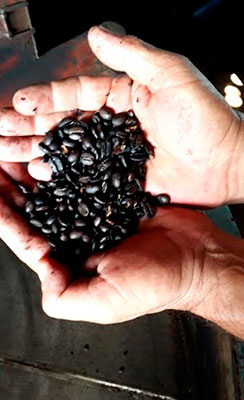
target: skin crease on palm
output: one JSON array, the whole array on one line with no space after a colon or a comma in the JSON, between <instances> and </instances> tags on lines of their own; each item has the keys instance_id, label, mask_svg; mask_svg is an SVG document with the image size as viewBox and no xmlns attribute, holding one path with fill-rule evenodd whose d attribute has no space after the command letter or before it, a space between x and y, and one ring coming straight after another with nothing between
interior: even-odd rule
<instances>
[{"instance_id":1,"label":"skin crease on palm","mask_svg":"<svg viewBox=\"0 0 244 400\"><path fill-rule=\"evenodd\" d=\"M37 146L41 135L76 108L92 111L106 104L118 112L133 108L155 150L155 158L149 162L146 189L154 193L165 192L170 194L173 201L188 204L214 205L240 200L242 195L239 185L238 169L243 145L241 138L242 123L238 115L234 113L207 80L183 57L156 49L132 37L122 37L110 34L96 27L90 30L88 38L92 50L101 61L115 70L126 72L128 76L117 78L102 77L98 78L81 77L19 90L14 96L13 103L15 110L1 110L0 115L0 158L4 161L30 161L29 170L37 179L50 179L50 172L35 157L41 156ZM122 322L149 313L161 311L168 308L189 310L216 322L236 335L244 337L244 326L237 326L241 316L241 309L237 307L231 318L221 308L228 310L230 298L235 305L235 290L231 290L231 281L243 281L243 241L220 232L203 214L179 208L166 207L158 211L153 219L142 222L139 234L125 241L121 245L105 254L93 255L84 266L89 270L97 269L97 277L79 279L73 283L67 269L49 257L49 247L45 239L37 235L17 213L24 201L23 196L18 193L13 181L23 181L30 185L34 183L19 164L1 162L0 209L0 236L22 261L38 274L42 285L43 307L48 315L58 318L106 323ZM244 301L239 293L238 305ZM235 323L229 322L236 315Z\"/></svg>"}]
</instances>

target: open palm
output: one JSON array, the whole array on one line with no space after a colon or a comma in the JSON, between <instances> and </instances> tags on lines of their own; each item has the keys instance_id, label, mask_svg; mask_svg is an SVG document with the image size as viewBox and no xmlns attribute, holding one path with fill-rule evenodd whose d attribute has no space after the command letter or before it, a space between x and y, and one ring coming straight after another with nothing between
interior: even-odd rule
<instances>
[{"instance_id":1,"label":"open palm","mask_svg":"<svg viewBox=\"0 0 244 400\"><path fill-rule=\"evenodd\" d=\"M91 277L85 277L73 281L68 269L50 257L50 248L45 238L40 235L23 220L19 212L25 201L24 195L20 194L14 180L31 186L33 183L26 173L23 167L17 164L1 163L0 178L0 236L19 258L38 274L40 279L43 297L43 307L47 314L53 317L72 320L82 320L100 323L114 323L132 319L145 314L160 311L167 308L186 309L194 307L195 302L201 301L202 287L207 272L203 265L206 260L206 243L211 245L216 229L206 217L198 213L178 208L165 208L157 211L155 218L143 222L137 235L126 240L115 248L105 253L92 256L87 262L85 266L81 265L81 270L92 270L96 273ZM214 268L211 272L211 283L215 283L216 276Z\"/></svg>"}]
</instances>

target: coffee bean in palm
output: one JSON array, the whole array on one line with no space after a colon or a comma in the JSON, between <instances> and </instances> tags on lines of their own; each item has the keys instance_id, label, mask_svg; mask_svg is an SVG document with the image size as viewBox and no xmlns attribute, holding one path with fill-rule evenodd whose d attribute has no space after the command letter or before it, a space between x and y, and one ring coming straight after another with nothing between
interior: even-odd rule
<instances>
[{"instance_id":1,"label":"coffee bean in palm","mask_svg":"<svg viewBox=\"0 0 244 400\"><path fill-rule=\"evenodd\" d=\"M69 235L70 239L73 239L71 240L75 239L75 240L79 239L83 236L83 232L76 229L72 231L71 231Z\"/></svg>"},{"instance_id":2,"label":"coffee bean in palm","mask_svg":"<svg viewBox=\"0 0 244 400\"><path fill-rule=\"evenodd\" d=\"M103 107L99 110L99 114L102 119L105 120L109 121L112 120L114 112L113 114L113 111L111 109L105 106Z\"/></svg>"},{"instance_id":3,"label":"coffee bean in palm","mask_svg":"<svg viewBox=\"0 0 244 400\"><path fill-rule=\"evenodd\" d=\"M86 185L85 189L86 193L90 194L94 194L100 191L101 189L102 188L98 185L93 184L89 184L87 185Z\"/></svg>"},{"instance_id":4,"label":"coffee bean in palm","mask_svg":"<svg viewBox=\"0 0 244 400\"><path fill-rule=\"evenodd\" d=\"M170 196L167 194L160 194L156 196L156 198L159 204L163 205L164 204L168 204L170 201Z\"/></svg>"},{"instance_id":5,"label":"coffee bean in palm","mask_svg":"<svg viewBox=\"0 0 244 400\"><path fill-rule=\"evenodd\" d=\"M114 115L112 118L112 124L115 128L116 127L123 125L125 121L127 116L126 112L122 112L124 113L119 113Z\"/></svg>"},{"instance_id":6,"label":"coffee bean in palm","mask_svg":"<svg viewBox=\"0 0 244 400\"><path fill-rule=\"evenodd\" d=\"M31 218L30 221L30 223L34 226L38 228L41 228L42 226L42 222L39 220L35 218Z\"/></svg>"},{"instance_id":7,"label":"coffee bean in palm","mask_svg":"<svg viewBox=\"0 0 244 400\"><path fill-rule=\"evenodd\" d=\"M132 111L116 114L109 108L104 106L87 121L82 121L80 116L68 117L61 121L56 129L48 132L40 146L44 153L43 161L48 162L53 172L51 182L38 182L37 186L39 193L25 193L29 198L25 208L29 221L47 237L52 249L62 262L72 262L72 257L87 257L94 252L108 249L125 238L136 233L140 218L153 216L155 206L168 203L169 199L168 195L161 194L156 197L144 192L143 183L146 175L145 162L154 154L150 145L145 139L136 117Z\"/></svg>"},{"instance_id":8,"label":"coffee bean in palm","mask_svg":"<svg viewBox=\"0 0 244 400\"><path fill-rule=\"evenodd\" d=\"M93 164L94 162L94 157L91 153L85 152L83 152L80 157L80 160L83 165L89 166Z\"/></svg>"},{"instance_id":9,"label":"coffee bean in palm","mask_svg":"<svg viewBox=\"0 0 244 400\"><path fill-rule=\"evenodd\" d=\"M25 209L26 213L32 213L33 209L34 211L34 206L33 202L29 201L28 200L25 206Z\"/></svg>"},{"instance_id":10,"label":"coffee bean in palm","mask_svg":"<svg viewBox=\"0 0 244 400\"><path fill-rule=\"evenodd\" d=\"M78 151L76 150L72 150L69 155L67 161L68 159L68 162L72 164L73 163L77 162L79 158L80 155Z\"/></svg>"},{"instance_id":11,"label":"coffee bean in palm","mask_svg":"<svg viewBox=\"0 0 244 400\"><path fill-rule=\"evenodd\" d=\"M89 214L89 210L88 206L84 203L80 203L78 207L78 210L80 214L84 217L87 217Z\"/></svg>"}]
</instances>

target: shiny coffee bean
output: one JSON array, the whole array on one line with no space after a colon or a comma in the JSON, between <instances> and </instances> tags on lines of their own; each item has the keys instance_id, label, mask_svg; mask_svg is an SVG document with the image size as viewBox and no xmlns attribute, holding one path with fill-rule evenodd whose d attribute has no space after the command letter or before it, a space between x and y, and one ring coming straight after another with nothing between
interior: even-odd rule
<instances>
[{"instance_id":1,"label":"shiny coffee bean","mask_svg":"<svg viewBox=\"0 0 244 400\"><path fill-rule=\"evenodd\" d=\"M113 114L113 111L111 109L105 106L103 107L99 110L99 114L102 119L105 120L112 120L114 112Z\"/></svg>"},{"instance_id":2,"label":"shiny coffee bean","mask_svg":"<svg viewBox=\"0 0 244 400\"><path fill-rule=\"evenodd\" d=\"M78 210L81 215L85 217L87 217L89 214L89 210L88 206L84 203L80 203L78 207Z\"/></svg>"},{"instance_id":3,"label":"shiny coffee bean","mask_svg":"<svg viewBox=\"0 0 244 400\"><path fill-rule=\"evenodd\" d=\"M78 230L73 230L72 232L71 230L69 237L71 238L69 239L74 239L76 240L82 238L83 234L83 232Z\"/></svg>"},{"instance_id":4,"label":"shiny coffee bean","mask_svg":"<svg viewBox=\"0 0 244 400\"><path fill-rule=\"evenodd\" d=\"M121 113L115 114L112 118L112 124L115 128L116 127L123 125L126 119L127 115L127 113L123 112Z\"/></svg>"},{"instance_id":5,"label":"shiny coffee bean","mask_svg":"<svg viewBox=\"0 0 244 400\"><path fill-rule=\"evenodd\" d=\"M85 152L81 154L80 160L83 165L89 166L93 164L94 162L94 157L91 153Z\"/></svg>"},{"instance_id":6,"label":"shiny coffee bean","mask_svg":"<svg viewBox=\"0 0 244 400\"><path fill-rule=\"evenodd\" d=\"M164 204L168 204L170 201L170 196L166 194L160 194L156 196L158 203L162 205Z\"/></svg>"},{"instance_id":7,"label":"shiny coffee bean","mask_svg":"<svg viewBox=\"0 0 244 400\"><path fill-rule=\"evenodd\" d=\"M30 201L28 201L25 206L25 210L27 213L31 213L34 209L34 204Z\"/></svg>"}]
</instances>

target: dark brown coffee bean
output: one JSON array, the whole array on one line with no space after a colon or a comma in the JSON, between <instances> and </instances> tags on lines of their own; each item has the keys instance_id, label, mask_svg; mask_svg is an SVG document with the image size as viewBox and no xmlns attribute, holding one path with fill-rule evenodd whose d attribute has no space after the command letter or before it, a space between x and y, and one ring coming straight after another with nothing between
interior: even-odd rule
<instances>
[{"instance_id":1,"label":"dark brown coffee bean","mask_svg":"<svg viewBox=\"0 0 244 400\"><path fill-rule=\"evenodd\" d=\"M41 228L42 226L42 222L39 220L35 218L31 218L30 221L30 223L36 227Z\"/></svg>"},{"instance_id":2,"label":"dark brown coffee bean","mask_svg":"<svg viewBox=\"0 0 244 400\"><path fill-rule=\"evenodd\" d=\"M170 196L166 194L160 194L156 196L158 203L162 205L164 204L168 204L170 201Z\"/></svg>"},{"instance_id":3,"label":"dark brown coffee bean","mask_svg":"<svg viewBox=\"0 0 244 400\"><path fill-rule=\"evenodd\" d=\"M42 232L45 234L51 234L52 232L52 228L51 227L47 225L43 225L42 228Z\"/></svg>"},{"instance_id":4,"label":"dark brown coffee bean","mask_svg":"<svg viewBox=\"0 0 244 400\"><path fill-rule=\"evenodd\" d=\"M52 231L54 234L57 234L59 230L57 225L58 224L54 223L51 225Z\"/></svg>"},{"instance_id":5,"label":"dark brown coffee bean","mask_svg":"<svg viewBox=\"0 0 244 400\"><path fill-rule=\"evenodd\" d=\"M123 113L119 113L114 115L112 119L112 125L115 127L123 125L126 119L127 115L124 111Z\"/></svg>"},{"instance_id":6,"label":"dark brown coffee bean","mask_svg":"<svg viewBox=\"0 0 244 400\"><path fill-rule=\"evenodd\" d=\"M25 206L25 210L27 213L31 213L34 209L34 204L30 201L28 201Z\"/></svg>"},{"instance_id":7,"label":"dark brown coffee bean","mask_svg":"<svg viewBox=\"0 0 244 400\"><path fill-rule=\"evenodd\" d=\"M55 196L62 197L67 195L68 193L68 188L66 187L58 187L53 191L55 192L53 192Z\"/></svg>"},{"instance_id":8,"label":"dark brown coffee bean","mask_svg":"<svg viewBox=\"0 0 244 400\"><path fill-rule=\"evenodd\" d=\"M94 162L94 157L91 153L85 152L81 154L80 160L84 165L89 166L93 164Z\"/></svg>"},{"instance_id":9,"label":"dark brown coffee bean","mask_svg":"<svg viewBox=\"0 0 244 400\"><path fill-rule=\"evenodd\" d=\"M100 172L104 172L105 171L110 167L112 163L111 160L107 159L105 159L105 160L98 164L97 167Z\"/></svg>"},{"instance_id":10,"label":"dark brown coffee bean","mask_svg":"<svg viewBox=\"0 0 244 400\"><path fill-rule=\"evenodd\" d=\"M70 117L67 117L65 118L61 121L60 122L58 125L59 128L63 128L67 126L67 125L74 124L75 120L74 119Z\"/></svg>"},{"instance_id":11,"label":"dark brown coffee bean","mask_svg":"<svg viewBox=\"0 0 244 400\"><path fill-rule=\"evenodd\" d=\"M48 225L52 225L56 220L57 219L56 216L53 215L51 216L46 220L46 224Z\"/></svg>"},{"instance_id":12,"label":"dark brown coffee bean","mask_svg":"<svg viewBox=\"0 0 244 400\"><path fill-rule=\"evenodd\" d=\"M90 235L86 234L84 234L82 235L82 239L85 243L89 243L91 240L91 239Z\"/></svg>"},{"instance_id":13,"label":"dark brown coffee bean","mask_svg":"<svg viewBox=\"0 0 244 400\"><path fill-rule=\"evenodd\" d=\"M99 114L102 119L105 120L112 120L113 114L114 114L112 110L109 108L105 106L103 107L99 110Z\"/></svg>"},{"instance_id":14,"label":"dark brown coffee bean","mask_svg":"<svg viewBox=\"0 0 244 400\"><path fill-rule=\"evenodd\" d=\"M79 152L76 150L72 150L69 156L68 157L68 162L71 163L76 163L78 161L79 157Z\"/></svg>"},{"instance_id":15,"label":"dark brown coffee bean","mask_svg":"<svg viewBox=\"0 0 244 400\"><path fill-rule=\"evenodd\" d=\"M51 154L48 146L45 145L44 142L40 142L42 143L39 143L39 147L41 151L45 154L49 154L47 155Z\"/></svg>"},{"instance_id":16,"label":"dark brown coffee bean","mask_svg":"<svg viewBox=\"0 0 244 400\"><path fill-rule=\"evenodd\" d=\"M113 172L112 179L112 185L116 188L118 189L120 187L121 183L121 174L118 172L114 173Z\"/></svg>"},{"instance_id":17,"label":"dark brown coffee bean","mask_svg":"<svg viewBox=\"0 0 244 400\"><path fill-rule=\"evenodd\" d=\"M67 233L66 235L63 231L60 236L60 240L63 242L67 242L68 240L68 238Z\"/></svg>"},{"instance_id":18,"label":"dark brown coffee bean","mask_svg":"<svg viewBox=\"0 0 244 400\"><path fill-rule=\"evenodd\" d=\"M85 217L87 217L89 214L89 210L88 206L84 203L80 203L78 207L78 210L81 215Z\"/></svg>"},{"instance_id":19,"label":"dark brown coffee bean","mask_svg":"<svg viewBox=\"0 0 244 400\"><path fill-rule=\"evenodd\" d=\"M94 219L94 223L95 227L98 227L101 222L101 218L102 217L98 216Z\"/></svg>"},{"instance_id":20,"label":"dark brown coffee bean","mask_svg":"<svg viewBox=\"0 0 244 400\"><path fill-rule=\"evenodd\" d=\"M36 206L35 210L38 212L43 212L48 210L49 208L49 206L45 205L39 205L41 206Z\"/></svg>"},{"instance_id":21,"label":"dark brown coffee bean","mask_svg":"<svg viewBox=\"0 0 244 400\"><path fill-rule=\"evenodd\" d=\"M76 240L82 238L83 234L83 232L78 230L73 230L72 232L71 230L69 237L71 238L69 239L74 239Z\"/></svg>"},{"instance_id":22,"label":"dark brown coffee bean","mask_svg":"<svg viewBox=\"0 0 244 400\"><path fill-rule=\"evenodd\" d=\"M86 222L83 220L79 218L78 217L75 221L75 226L78 227L82 227L86 226Z\"/></svg>"},{"instance_id":23,"label":"dark brown coffee bean","mask_svg":"<svg viewBox=\"0 0 244 400\"><path fill-rule=\"evenodd\" d=\"M63 172L64 168L62 161L57 157L55 156L48 160L48 162L49 164L52 169L52 170L55 174L59 174Z\"/></svg>"},{"instance_id":24,"label":"dark brown coffee bean","mask_svg":"<svg viewBox=\"0 0 244 400\"><path fill-rule=\"evenodd\" d=\"M64 139L63 141L63 145L67 147L68 148L72 148L76 147L76 142L70 139Z\"/></svg>"},{"instance_id":25,"label":"dark brown coffee bean","mask_svg":"<svg viewBox=\"0 0 244 400\"><path fill-rule=\"evenodd\" d=\"M99 185L91 184L87 184L89 185L86 185L85 189L86 193L91 194L97 193L101 188Z\"/></svg>"},{"instance_id":26,"label":"dark brown coffee bean","mask_svg":"<svg viewBox=\"0 0 244 400\"><path fill-rule=\"evenodd\" d=\"M75 135L78 137L73 140L78 140L84 135L85 131L84 127L80 126L74 126L70 128L69 127L68 133L70 138L73 139L71 136L74 135L75 137Z\"/></svg>"}]
</instances>

